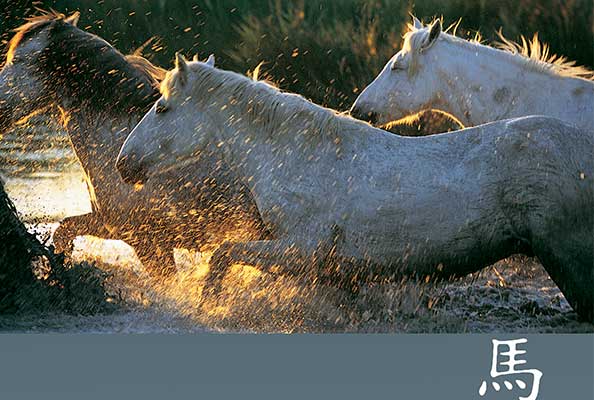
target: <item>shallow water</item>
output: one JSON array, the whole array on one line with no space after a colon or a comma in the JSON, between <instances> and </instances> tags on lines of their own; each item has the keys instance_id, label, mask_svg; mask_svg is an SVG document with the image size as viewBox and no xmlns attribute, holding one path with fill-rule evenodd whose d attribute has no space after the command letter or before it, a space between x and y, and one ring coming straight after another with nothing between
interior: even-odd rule
<instances>
[{"instance_id":1,"label":"shallow water","mask_svg":"<svg viewBox=\"0 0 594 400\"><path fill-rule=\"evenodd\" d=\"M203 278L207 271L208 256L182 250L176 251L177 278L157 283L150 281L131 248L122 242L81 236L75 242L74 260L91 260L100 268L109 273L108 288L113 300L122 305L115 313L89 316L58 314L42 314L0 317L0 330L23 332L82 332L169 333L215 331L286 332L594 332L593 325L580 322L558 289L535 260L524 257L513 257L457 282L434 284L422 284L411 282L388 283L363 288L356 296L326 286L310 284L288 277L278 277L261 273L252 267L237 265L225 279L223 292L218 299L201 299ZM27 135L7 135L0 142L0 157L5 161L0 171L6 182L6 189L29 226L37 232L51 232L63 217L90 212L90 204L81 172L63 135L55 132L41 134L29 131Z\"/></svg>"}]
</instances>

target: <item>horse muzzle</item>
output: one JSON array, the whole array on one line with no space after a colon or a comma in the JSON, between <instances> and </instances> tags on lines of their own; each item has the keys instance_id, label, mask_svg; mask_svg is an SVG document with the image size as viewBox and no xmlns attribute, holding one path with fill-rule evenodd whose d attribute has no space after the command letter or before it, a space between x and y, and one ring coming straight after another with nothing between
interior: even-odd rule
<instances>
[{"instance_id":1,"label":"horse muzzle","mask_svg":"<svg viewBox=\"0 0 594 400\"><path fill-rule=\"evenodd\" d=\"M146 166L142 162L135 157L127 155L119 157L116 163L116 167L122 178L125 183L132 184L140 184L144 183L147 179L148 173Z\"/></svg>"},{"instance_id":2,"label":"horse muzzle","mask_svg":"<svg viewBox=\"0 0 594 400\"><path fill-rule=\"evenodd\" d=\"M373 125L377 123L378 118L378 114L376 112L372 111L368 111L356 105L355 105L351 108L350 113L350 115L355 118L361 120L365 121Z\"/></svg>"}]
</instances>

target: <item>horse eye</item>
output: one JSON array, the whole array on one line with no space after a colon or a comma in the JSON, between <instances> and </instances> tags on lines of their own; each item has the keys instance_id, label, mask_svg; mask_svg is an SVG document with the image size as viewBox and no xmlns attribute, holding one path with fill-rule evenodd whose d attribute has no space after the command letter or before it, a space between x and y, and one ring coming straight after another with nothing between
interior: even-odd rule
<instances>
[{"instance_id":1,"label":"horse eye","mask_svg":"<svg viewBox=\"0 0 594 400\"><path fill-rule=\"evenodd\" d=\"M157 114L161 114L166 112L168 109L168 107L162 102L160 101L156 103L155 111Z\"/></svg>"}]
</instances>

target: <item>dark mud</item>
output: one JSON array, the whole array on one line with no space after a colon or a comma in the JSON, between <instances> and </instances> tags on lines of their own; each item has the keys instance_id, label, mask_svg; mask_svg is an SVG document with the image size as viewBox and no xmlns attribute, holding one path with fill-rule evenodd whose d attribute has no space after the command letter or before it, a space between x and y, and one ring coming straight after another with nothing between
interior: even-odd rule
<instances>
[{"instance_id":1,"label":"dark mud","mask_svg":"<svg viewBox=\"0 0 594 400\"><path fill-rule=\"evenodd\" d=\"M54 253L51 246L46 246L45 242L28 230L19 217L17 210L5 191L2 180L0 180L0 315L20 315L43 312L63 312L75 314L92 314L109 311L111 305L103 285L106 275L99 269L86 263L66 263L63 256Z\"/></svg>"}]
</instances>

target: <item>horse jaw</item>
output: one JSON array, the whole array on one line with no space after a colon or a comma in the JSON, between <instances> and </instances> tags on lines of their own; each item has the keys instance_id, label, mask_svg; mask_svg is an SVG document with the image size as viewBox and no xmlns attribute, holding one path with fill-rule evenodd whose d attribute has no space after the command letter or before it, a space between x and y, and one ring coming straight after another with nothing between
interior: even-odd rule
<instances>
[{"instance_id":1,"label":"horse jaw","mask_svg":"<svg viewBox=\"0 0 594 400\"><path fill-rule=\"evenodd\" d=\"M366 87L356 99L351 108L350 112L353 117L370 123L375 126L383 126L389 123L406 117L424 110L431 103L431 99L414 100L415 105L410 102L403 102L401 98L413 98L420 93L412 85L402 92L402 85L399 85L399 79L396 75L403 75L407 72L392 71L390 66L393 60L390 60L382 71L373 82Z\"/></svg>"}]
</instances>

